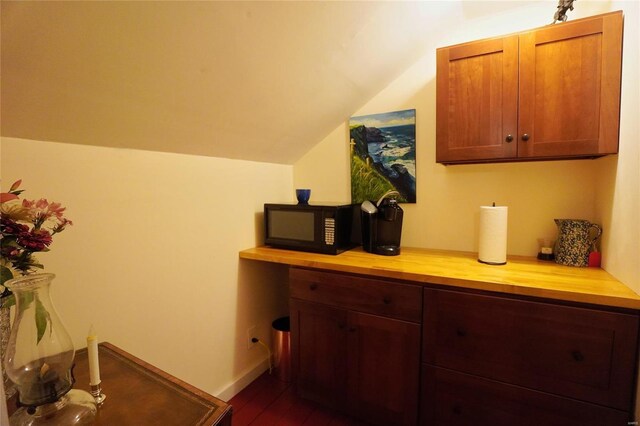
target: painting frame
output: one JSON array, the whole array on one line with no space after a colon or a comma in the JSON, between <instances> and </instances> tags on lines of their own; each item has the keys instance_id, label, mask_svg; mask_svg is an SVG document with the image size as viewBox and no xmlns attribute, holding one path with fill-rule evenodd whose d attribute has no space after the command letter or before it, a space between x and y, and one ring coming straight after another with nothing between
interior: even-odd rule
<instances>
[{"instance_id":1,"label":"painting frame","mask_svg":"<svg viewBox=\"0 0 640 426\"><path fill-rule=\"evenodd\" d=\"M416 203L416 108L396 111L356 116L349 118L350 169L351 181L351 202L355 204L363 202L367 200L375 202L385 193L390 190L395 190L400 194L397 198L399 202L408 203Z\"/></svg>"}]
</instances>

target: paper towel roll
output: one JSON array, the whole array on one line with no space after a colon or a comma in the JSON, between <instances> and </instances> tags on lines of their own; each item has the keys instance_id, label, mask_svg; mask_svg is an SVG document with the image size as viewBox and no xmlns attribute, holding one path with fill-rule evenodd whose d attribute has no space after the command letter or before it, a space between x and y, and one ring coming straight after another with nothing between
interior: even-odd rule
<instances>
[{"instance_id":1,"label":"paper towel roll","mask_svg":"<svg viewBox=\"0 0 640 426\"><path fill-rule=\"evenodd\" d=\"M478 259L480 262L494 265L501 265L506 264L507 240L507 229L508 207L504 206L480 206L479 248Z\"/></svg>"}]
</instances>

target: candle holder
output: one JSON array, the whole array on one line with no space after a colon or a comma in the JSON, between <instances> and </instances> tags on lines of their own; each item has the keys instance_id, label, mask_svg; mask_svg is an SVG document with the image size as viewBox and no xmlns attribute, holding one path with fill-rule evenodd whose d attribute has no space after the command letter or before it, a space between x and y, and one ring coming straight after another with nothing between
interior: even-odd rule
<instances>
[{"instance_id":1,"label":"candle holder","mask_svg":"<svg viewBox=\"0 0 640 426\"><path fill-rule=\"evenodd\" d=\"M10 426L89 426L94 424L97 411L96 403L93 398L88 392L76 389L72 389L53 402L36 406L23 406L11 415L10 420Z\"/></svg>"},{"instance_id":2,"label":"candle holder","mask_svg":"<svg viewBox=\"0 0 640 426\"><path fill-rule=\"evenodd\" d=\"M95 401L98 406L101 406L105 399L106 399L106 395L102 393L101 387L100 384L96 384L98 385L91 385L90 388L90 392L93 397L94 397Z\"/></svg>"}]
</instances>

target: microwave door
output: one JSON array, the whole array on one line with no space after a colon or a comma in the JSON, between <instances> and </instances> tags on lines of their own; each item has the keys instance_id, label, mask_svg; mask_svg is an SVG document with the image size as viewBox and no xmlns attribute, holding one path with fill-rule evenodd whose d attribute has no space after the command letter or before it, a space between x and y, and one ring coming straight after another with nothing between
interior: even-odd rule
<instances>
[{"instance_id":1,"label":"microwave door","mask_svg":"<svg viewBox=\"0 0 640 426\"><path fill-rule=\"evenodd\" d=\"M321 249L322 242L319 237L322 229L321 216L315 211L311 209L305 210L272 209L268 211L267 226L268 244L311 249Z\"/></svg>"},{"instance_id":2,"label":"microwave door","mask_svg":"<svg viewBox=\"0 0 640 426\"><path fill-rule=\"evenodd\" d=\"M269 236L272 238L288 240L294 240L310 242L314 241L315 223L315 214L311 211L273 210L269 212L270 216L269 225Z\"/></svg>"}]
</instances>

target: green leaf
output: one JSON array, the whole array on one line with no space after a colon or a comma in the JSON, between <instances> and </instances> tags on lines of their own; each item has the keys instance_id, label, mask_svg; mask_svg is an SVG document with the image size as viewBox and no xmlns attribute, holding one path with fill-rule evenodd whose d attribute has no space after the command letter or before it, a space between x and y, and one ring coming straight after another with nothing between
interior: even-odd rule
<instances>
[{"instance_id":1,"label":"green leaf","mask_svg":"<svg viewBox=\"0 0 640 426\"><path fill-rule=\"evenodd\" d=\"M23 299L21 299L23 303L22 304L22 308L20 309L26 310L30 306L34 299L33 292L23 293Z\"/></svg>"},{"instance_id":2,"label":"green leaf","mask_svg":"<svg viewBox=\"0 0 640 426\"><path fill-rule=\"evenodd\" d=\"M36 308L35 319L37 330L37 345L44 335L46 330L47 324L51 322L50 314L49 314L44 306L36 295Z\"/></svg>"},{"instance_id":3,"label":"green leaf","mask_svg":"<svg viewBox=\"0 0 640 426\"><path fill-rule=\"evenodd\" d=\"M5 236L3 234L2 245L3 247L7 247L7 246L16 248L20 248L20 246L18 245L15 237L11 237Z\"/></svg>"},{"instance_id":4,"label":"green leaf","mask_svg":"<svg viewBox=\"0 0 640 426\"><path fill-rule=\"evenodd\" d=\"M4 285L5 282L13 278L13 274L12 274L10 269L5 266L0 265L0 284Z\"/></svg>"},{"instance_id":5,"label":"green leaf","mask_svg":"<svg viewBox=\"0 0 640 426\"><path fill-rule=\"evenodd\" d=\"M11 295L4 297L0 298L0 308L9 308L14 305L15 305L15 295L11 294Z\"/></svg>"}]
</instances>

